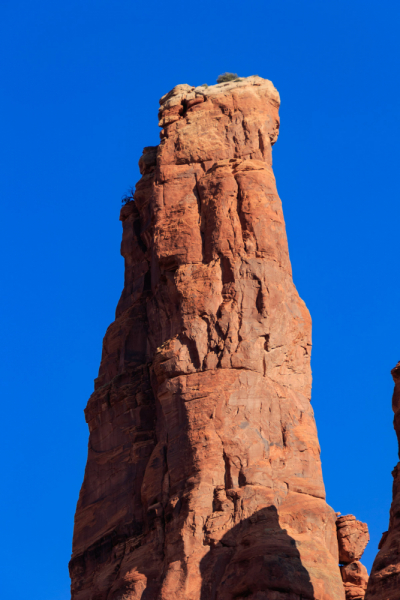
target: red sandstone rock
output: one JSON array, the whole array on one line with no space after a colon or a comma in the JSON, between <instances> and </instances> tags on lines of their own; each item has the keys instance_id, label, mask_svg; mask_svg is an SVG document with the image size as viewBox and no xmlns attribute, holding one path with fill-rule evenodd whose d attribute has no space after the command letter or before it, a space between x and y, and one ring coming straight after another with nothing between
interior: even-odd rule
<instances>
[{"instance_id":1,"label":"red sandstone rock","mask_svg":"<svg viewBox=\"0 0 400 600\"><path fill-rule=\"evenodd\" d=\"M368 580L368 574L366 569L359 561L369 540L369 534L367 524L358 521L354 515L345 515L338 518L336 522L338 539L339 553L339 562L345 565L340 567L345 590L346 600L360 600L364 598Z\"/></svg>"},{"instance_id":2,"label":"red sandstone rock","mask_svg":"<svg viewBox=\"0 0 400 600\"><path fill-rule=\"evenodd\" d=\"M161 145L146 149L139 163L142 176L136 187L135 200L122 208L123 239L121 251L125 259L125 283L114 322L107 330L96 388L85 411L90 433L88 460L76 514L71 569L73 600L229 600L244 598L256 600L345 600L339 568L335 513L325 502L318 440L310 399L311 319L293 284L282 210L272 169L271 146L277 140L279 96L270 81L252 77L207 88L179 85L160 100Z\"/></svg>"},{"instance_id":3,"label":"red sandstone rock","mask_svg":"<svg viewBox=\"0 0 400 600\"><path fill-rule=\"evenodd\" d=\"M338 518L336 524L337 524L339 553L339 562L346 564L360 559L369 541L369 534L367 524L357 520L354 515L345 515Z\"/></svg>"},{"instance_id":4,"label":"red sandstone rock","mask_svg":"<svg viewBox=\"0 0 400 600\"><path fill-rule=\"evenodd\" d=\"M400 463L398 463L392 473L394 478L393 487L393 499L390 511L389 529L383 535L379 545L379 551L373 564L368 584L366 596L366 600L399 600L400 596ZM392 374L395 384L392 402L392 407L395 414L394 419L394 426L399 442L400 448L400 361L392 371Z\"/></svg>"},{"instance_id":5,"label":"red sandstone rock","mask_svg":"<svg viewBox=\"0 0 400 600\"><path fill-rule=\"evenodd\" d=\"M366 567L357 560L340 568L342 577L344 583L346 598L346 600L361 600L364 598L368 581L368 573Z\"/></svg>"}]
</instances>

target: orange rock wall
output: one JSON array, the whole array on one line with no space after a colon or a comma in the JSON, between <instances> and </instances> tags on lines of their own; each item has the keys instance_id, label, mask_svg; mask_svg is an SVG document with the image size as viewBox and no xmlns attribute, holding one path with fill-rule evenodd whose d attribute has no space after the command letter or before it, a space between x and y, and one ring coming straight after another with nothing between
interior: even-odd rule
<instances>
[{"instance_id":1,"label":"orange rock wall","mask_svg":"<svg viewBox=\"0 0 400 600\"><path fill-rule=\"evenodd\" d=\"M374 561L369 580L365 600L399 600L400 596L400 463L398 463L392 473L394 478L393 487L393 500L390 511L389 529L383 535L379 545L379 551ZM400 361L392 371L392 374L395 384L392 403L392 407L395 414L394 421L394 426L399 442L400 449Z\"/></svg>"},{"instance_id":2,"label":"orange rock wall","mask_svg":"<svg viewBox=\"0 0 400 600\"><path fill-rule=\"evenodd\" d=\"M135 200L122 207L123 240L121 250L125 260L125 284L114 321L106 332L99 376L85 412L90 431L88 460L76 514L71 566L72 600L227 600L244 598L256 600L345 600L339 568L335 513L325 502L318 438L311 404L311 318L293 283L282 210L272 169L271 147L277 140L279 96L272 83L257 76L205 88L180 85L160 100L161 144L144 150L140 163L142 177L136 186Z\"/></svg>"}]
</instances>

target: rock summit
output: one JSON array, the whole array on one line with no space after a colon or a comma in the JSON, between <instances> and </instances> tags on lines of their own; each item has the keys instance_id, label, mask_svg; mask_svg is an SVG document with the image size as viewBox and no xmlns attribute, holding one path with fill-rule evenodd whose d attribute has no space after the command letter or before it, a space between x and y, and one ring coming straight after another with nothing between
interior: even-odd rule
<instances>
[{"instance_id":1,"label":"rock summit","mask_svg":"<svg viewBox=\"0 0 400 600\"><path fill-rule=\"evenodd\" d=\"M179 85L160 99L161 144L145 148L139 164L142 175L132 200L121 209L123 236L121 251L125 261L125 282L115 319L105 334L99 375L85 413L90 432L87 466L77 508L70 568L73 600L345 600L345 591L340 570L336 514L326 502L317 433L311 402L311 318L293 283L283 214L272 168L272 148L279 134L279 94L270 81L255 76L207 87ZM344 573L345 582L359 581L359 549L346 544L352 568Z\"/></svg>"}]
</instances>

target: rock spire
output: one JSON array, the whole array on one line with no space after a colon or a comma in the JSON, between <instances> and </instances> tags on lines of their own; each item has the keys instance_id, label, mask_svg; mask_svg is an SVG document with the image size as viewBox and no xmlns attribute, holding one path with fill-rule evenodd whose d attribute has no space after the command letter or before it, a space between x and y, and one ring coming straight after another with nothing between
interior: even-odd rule
<instances>
[{"instance_id":1,"label":"rock spire","mask_svg":"<svg viewBox=\"0 0 400 600\"><path fill-rule=\"evenodd\" d=\"M311 404L311 319L293 283L283 216L273 174L271 149L279 133L279 95L271 82L256 76L208 87L177 86L160 100L161 144L146 148L139 162L142 175L132 200L121 209L123 236L121 251L125 259L125 283L114 321L106 332L99 375L85 412L90 432L87 466L76 512L71 568L72 600L344 600L345 594L340 572L335 512L326 504L317 433Z\"/></svg>"}]
</instances>

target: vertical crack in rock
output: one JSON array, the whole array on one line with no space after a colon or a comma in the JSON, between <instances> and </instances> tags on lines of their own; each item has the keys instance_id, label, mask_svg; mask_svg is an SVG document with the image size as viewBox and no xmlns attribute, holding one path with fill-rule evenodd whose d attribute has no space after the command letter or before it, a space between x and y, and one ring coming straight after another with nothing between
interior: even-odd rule
<instances>
[{"instance_id":1,"label":"vertical crack in rock","mask_svg":"<svg viewBox=\"0 0 400 600\"><path fill-rule=\"evenodd\" d=\"M70 569L73 600L227 600L245 598L257 600L344 600L344 587L340 576L335 512L327 505L321 471L319 443L310 401L311 389L310 353L303 350L311 347L311 318L293 283L281 203L276 190L271 149L279 131L279 95L270 81L255 76L206 88L179 84L159 101L160 146L145 148L139 163L141 174L134 196L121 210L123 233L121 252L125 260L125 282L115 319L106 332L99 375L85 412L90 434L87 465L77 507Z\"/></svg>"}]
</instances>

